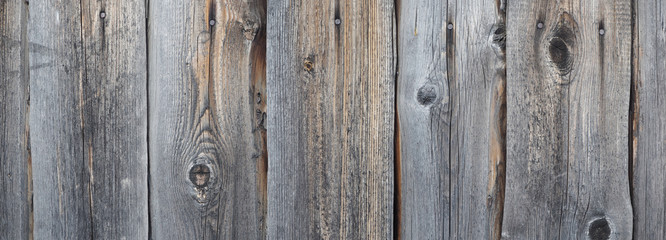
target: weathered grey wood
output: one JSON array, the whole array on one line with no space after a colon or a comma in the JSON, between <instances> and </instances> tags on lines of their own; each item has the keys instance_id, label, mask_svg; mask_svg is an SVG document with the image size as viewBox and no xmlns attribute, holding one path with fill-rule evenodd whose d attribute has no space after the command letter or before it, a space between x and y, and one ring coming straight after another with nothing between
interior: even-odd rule
<instances>
[{"instance_id":1,"label":"weathered grey wood","mask_svg":"<svg viewBox=\"0 0 666 240\"><path fill-rule=\"evenodd\" d=\"M145 19L144 1L124 1L103 2L91 1L31 1L30 6L31 17L29 22L31 95L31 146L33 148L35 239L110 238L145 239L148 235L147 162L147 133Z\"/></svg>"},{"instance_id":2,"label":"weathered grey wood","mask_svg":"<svg viewBox=\"0 0 666 240\"><path fill-rule=\"evenodd\" d=\"M32 203L31 164L28 117L29 107L29 84L27 31L28 7L25 2L16 0L6 1L2 0L0 4L0 217L0 239L32 239Z\"/></svg>"},{"instance_id":3,"label":"weathered grey wood","mask_svg":"<svg viewBox=\"0 0 666 240\"><path fill-rule=\"evenodd\" d=\"M664 171L666 156L666 99L664 95L666 91L666 57L666 30L663 25L666 20L666 5L661 1L638 1L634 2L634 13L635 20L633 34L634 47L633 52L633 96L634 100L632 108L633 112L631 126L631 139L633 174L633 197L632 201L634 213L634 239L664 239L666 235L664 226L666 205L666 179L664 175Z\"/></svg>"},{"instance_id":4,"label":"weathered grey wood","mask_svg":"<svg viewBox=\"0 0 666 240\"><path fill-rule=\"evenodd\" d=\"M148 239L148 233L148 157L147 134L147 67L145 2L141 0L111 0L97 1L83 0L81 6L85 72L82 82L83 92L84 159L87 163L90 170L90 191L92 214L92 238L97 239Z\"/></svg>"},{"instance_id":5,"label":"weathered grey wood","mask_svg":"<svg viewBox=\"0 0 666 240\"><path fill-rule=\"evenodd\" d=\"M415 2L406 0L400 5L399 26L399 46L398 107L399 117L401 186L400 235L403 239L499 239L503 198L505 106L505 70L504 45L505 40L504 7L502 2L467 1L463 3L423 0Z\"/></svg>"},{"instance_id":6,"label":"weathered grey wood","mask_svg":"<svg viewBox=\"0 0 666 240\"><path fill-rule=\"evenodd\" d=\"M265 239L265 216L266 206L265 195L266 155L263 138L265 109L264 79L265 31L265 0L243 1L199 0L194 1L167 0L163 1L151 1L149 5L149 99L150 189L151 237L157 239Z\"/></svg>"},{"instance_id":7,"label":"weathered grey wood","mask_svg":"<svg viewBox=\"0 0 666 240\"><path fill-rule=\"evenodd\" d=\"M507 12L507 166L506 196L502 236L507 239L632 239L632 216L628 179L628 118L630 85L631 23L631 0L589 1L532 1L522 0L509 2Z\"/></svg>"},{"instance_id":8,"label":"weathered grey wood","mask_svg":"<svg viewBox=\"0 0 666 240\"><path fill-rule=\"evenodd\" d=\"M80 2L71 0L60 2L44 0L32 0L30 4L30 15L28 33L30 43L30 132L33 166L34 206L34 239L67 239L92 237L92 226L90 192L90 170L88 161L84 159L84 143L83 130L84 124L82 83L85 77L84 48L82 40L81 27Z\"/></svg>"},{"instance_id":9,"label":"weathered grey wood","mask_svg":"<svg viewBox=\"0 0 666 240\"><path fill-rule=\"evenodd\" d=\"M395 63L395 11L393 0L333 1L277 1L268 2L267 77L268 105L268 239L391 239L393 232L393 162Z\"/></svg>"}]
</instances>

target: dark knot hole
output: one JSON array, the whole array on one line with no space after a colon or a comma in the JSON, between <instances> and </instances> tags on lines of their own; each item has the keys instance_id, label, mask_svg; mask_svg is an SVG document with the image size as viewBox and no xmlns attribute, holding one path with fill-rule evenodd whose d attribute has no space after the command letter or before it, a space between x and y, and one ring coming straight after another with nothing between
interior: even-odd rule
<instances>
[{"instance_id":1,"label":"dark knot hole","mask_svg":"<svg viewBox=\"0 0 666 240\"><path fill-rule=\"evenodd\" d=\"M209 167L203 164L197 164L190 169L189 174L189 178L192 183L196 186L199 187L203 187L207 186L208 183L210 178L210 171Z\"/></svg>"},{"instance_id":2,"label":"dark knot hole","mask_svg":"<svg viewBox=\"0 0 666 240\"><path fill-rule=\"evenodd\" d=\"M423 86L418 90L417 95L417 101L422 105L429 105L435 102L438 97L437 94L437 90L434 85L428 84L424 86Z\"/></svg>"},{"instance_id":3,"label":"dark knot hole","mask_svg":"<svg viewBox=\"0 0 666 240\"><path fill-rule=\"evenodd\" d=\"M550 59L557 67L563 76L571 71L571 54L568 46L564 40L558 37L556 37L550 40L549 49Z\"/></svg>"},{"instance_id":4,"label":"dark knot hole","mask_svg":"<svg viewBox=\"0 0 666 240\"><path fill-rule=\"evenodd\" d=\"M611 233L611 229L608 221L604 218L600 218L600 219L595 220L590 224L589 229L589 235L590 239L595 240L606 240L610 238Z\"/></svg>"}]
</instances>

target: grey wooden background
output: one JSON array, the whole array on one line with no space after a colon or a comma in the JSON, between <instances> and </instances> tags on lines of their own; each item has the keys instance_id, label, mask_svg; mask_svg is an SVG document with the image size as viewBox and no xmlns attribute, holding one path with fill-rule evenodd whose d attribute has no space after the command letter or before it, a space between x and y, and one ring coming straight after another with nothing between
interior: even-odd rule
<instances>
[{"instance_id":1,"label":"grey wooden background","mask_svg":"<svg viewBox=\"0 0 666 240\"><path fill-rule=\"evenodd\" d=\"M548 239L666 239L666 4L659 0L247 0L0 0L0 239Z\"/></svg>"}]
</instances>

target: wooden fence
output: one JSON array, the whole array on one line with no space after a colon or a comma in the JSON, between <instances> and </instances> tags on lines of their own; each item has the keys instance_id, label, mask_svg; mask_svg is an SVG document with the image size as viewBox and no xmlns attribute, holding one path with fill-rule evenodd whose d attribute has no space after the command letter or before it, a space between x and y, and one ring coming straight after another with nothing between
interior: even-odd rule
<instances>
[{"instance_id":1,"label":"wooden fence","mask_svg":"<svg viewBox=\"0 0 666 240\"><path fill-rule=\"evenodd\" d=\"M666 239L666 187L666 4L659 0L301 0L0 0L0 239L476 239Z\"/></svg>"}]
</instances>

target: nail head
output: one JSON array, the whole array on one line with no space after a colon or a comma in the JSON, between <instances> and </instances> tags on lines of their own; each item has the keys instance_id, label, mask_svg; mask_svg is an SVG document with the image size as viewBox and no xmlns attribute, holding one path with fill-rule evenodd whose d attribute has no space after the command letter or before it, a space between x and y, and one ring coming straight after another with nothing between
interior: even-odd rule
<instances>
[{"instance_id":1,"label":"nail head","mask_svg":"<svg viewBox=\"0 0 666 240\"><path fill-rule=\"evenodd\" d=\"M537 28L540 29L541 29L545 26L544 25L542 22L538 22L537 24Z\"/></svg>"},{"instance_id":2,"label":"nail head","mask_svg":"<svg viewBox=\"0 0 666 240\"><path fill-rule=\"evenodd\" d=\"M604 35L605 34L605 30L604 29L600 29L599 32L600 35Z\"/></svg>"},{"instance_id":3,"label":"nail head","mask_svg":"<svg viewBox=\"0 0 666 240\"><path fill-rule=\"evenodd\" d=\"M453 29L453 24L452 23L448 23L447 28L448 29L450 30Z\"/></svg>"},{"instance_id":4,"label":"nail head","mask_svg":"<svg viewBox=\"0 0 666 240\"><path fill-rule=\"evenodd\" d=\"M103 11L101 11L100 14L100 18L104 19L106 17L106 13Z\"/></svg>"},{"instance_id":5,"label":"nail head","mask_svg":"<svg viewBox=\"0 0 666 240\"><path fill-rule=\"evenodd\" d=\"M209 21L209 25L211 26L214 26L216 22L214 19L212 19Z\"/></svg>"},{"instance_id":6,"label":"nail head","mask_svg":"<svg viewBox=\"0 0 666 240\"><path fill-rule=\"evenodd\" d=\"M341 20L338 18L334 20L335 24L336 25L340 25L341 24Z\"/></svg>"}]
</instances>

